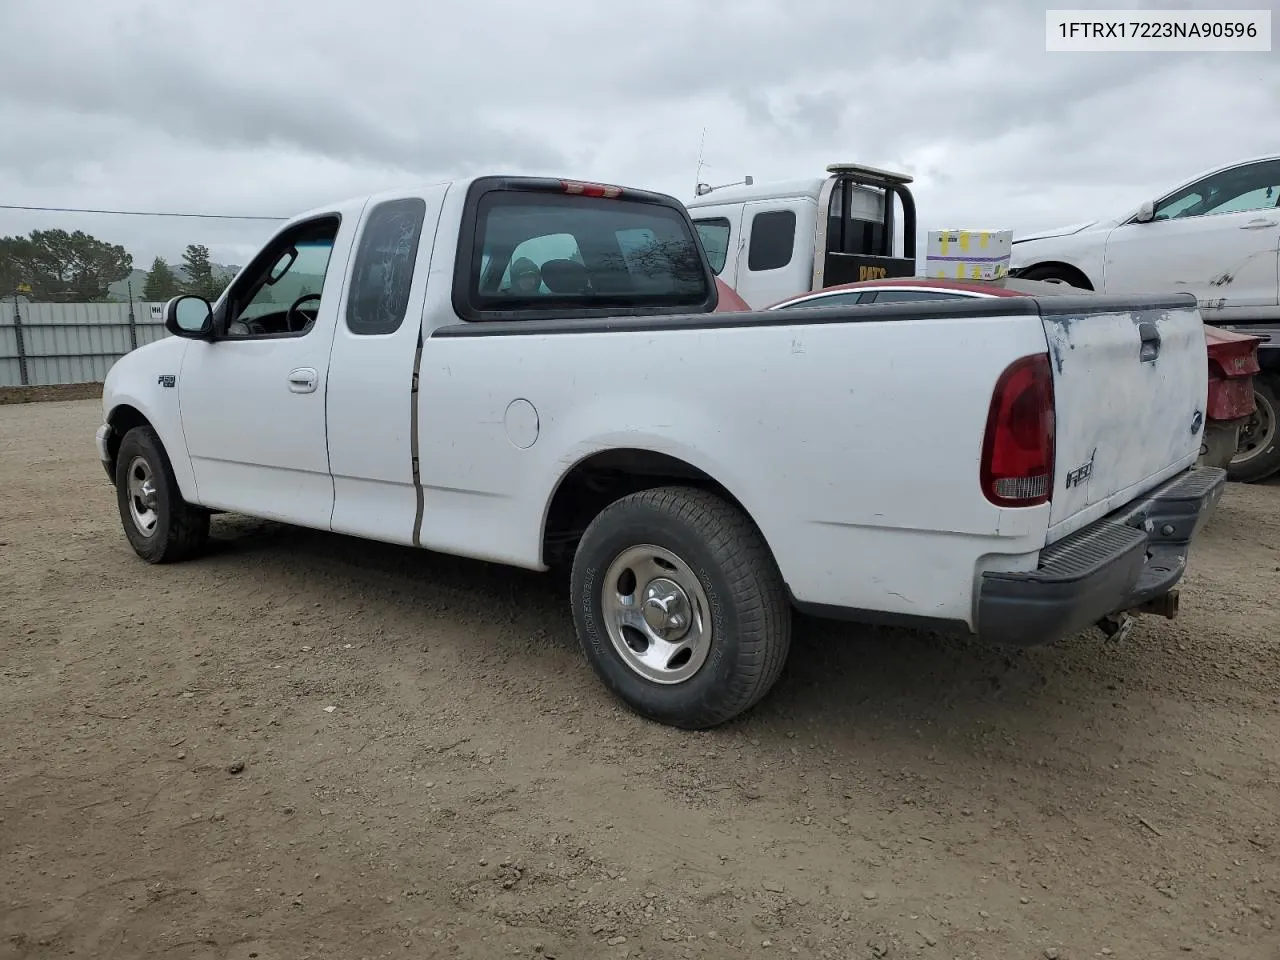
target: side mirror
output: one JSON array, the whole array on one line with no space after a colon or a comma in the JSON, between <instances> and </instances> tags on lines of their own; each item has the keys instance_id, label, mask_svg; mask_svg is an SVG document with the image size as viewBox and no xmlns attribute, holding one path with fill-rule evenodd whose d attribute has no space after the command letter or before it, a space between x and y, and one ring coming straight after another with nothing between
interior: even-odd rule
<instances>
[{"instance_id":1,"label":"side mirror","mask_svg":"<svg viewBox=\"0 0 1280 960\"><path fill-rule=\"evenodd\" d=\"M1144 223L1150 222L1154 219L1155 211L1155 206L1153 201L1148 200L1141 205L1138 212L1134 218L1135 222Z\"/></svg>"},{"instance_id":2,"label":"side mirror","mask_svg":"<svg viewBox=\"0 0 1280 960\"><path fill-rule=\"evenodd\" d=\"M168 300L165 309L165 327L167 331L176 336L192 339L205 339L209 337L213 328L212 306L203 298L193 295L185 295Z\"/></svg>"}]
</instances>

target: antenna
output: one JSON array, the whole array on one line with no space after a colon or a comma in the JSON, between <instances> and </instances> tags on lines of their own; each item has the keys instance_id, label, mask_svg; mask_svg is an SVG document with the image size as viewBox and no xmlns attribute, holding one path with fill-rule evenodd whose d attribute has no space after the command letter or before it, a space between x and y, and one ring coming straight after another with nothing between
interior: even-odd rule
<instances>
[{"instance_id":1,"label":"antenna","mask_svg":"<svg viewBox=\"0 0 1280 960\"><path fill-rule=\"evenodd\" d=\"M701 185L700 173L704 165L704 151L707 128L703 127L699 150L697 170L695 177L695 196L699 194L699 189Z\"/></svg>"}]
</instances>

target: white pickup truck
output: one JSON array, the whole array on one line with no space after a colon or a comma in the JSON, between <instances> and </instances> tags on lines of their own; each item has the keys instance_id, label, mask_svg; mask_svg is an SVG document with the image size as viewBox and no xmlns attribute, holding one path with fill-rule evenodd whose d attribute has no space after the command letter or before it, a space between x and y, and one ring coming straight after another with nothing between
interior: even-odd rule
<instances>
[{"instance_id":1,"label":"white pickup truck","mask_svg":"<svg viewBox=\"0 0 1280 960\"><path fill-rule=\"evenodd\" d=\"M290 220L236 277L215 305L188 295L166 304L167 338L127 354L107 375L97 445L132 549L153 564L192 557L207 541L210 512L226 511L537 570L569 566L574 624L584 652L602 681L636 712L681 727L709 727L747 710L775 683L789 649L792 607L822 615L964 630L1003 644L1042 644L1097 624L1112 633L1136 610L1172 615L1190 541L1223 491L1224 471L1194 468L1204 416L1206 346L1194 298L1017 297L766 312L718 312L715 278L686 210L672 197L624 188L552 179L484 177L329 205Z\"/></svg>"}]
</instances>

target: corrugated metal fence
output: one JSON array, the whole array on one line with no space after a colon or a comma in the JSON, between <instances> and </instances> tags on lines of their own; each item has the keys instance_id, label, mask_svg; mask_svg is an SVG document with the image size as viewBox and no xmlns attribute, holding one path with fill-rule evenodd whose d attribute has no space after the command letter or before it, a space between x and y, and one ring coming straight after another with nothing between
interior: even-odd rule
<instances>
[{"instance_id":1,"label":"corrugated metal fence","mask_svg":"<svg viewBox=\"0 0 1280 960\"><path fill-rule=\"evenodd\" d=\"M0 302L0 386L48 385L101 382L115 361L133 349L166 336L162 319L163 304L138 301L131 303L27 303L8 300Z\"/></svg>"}]
</instances>

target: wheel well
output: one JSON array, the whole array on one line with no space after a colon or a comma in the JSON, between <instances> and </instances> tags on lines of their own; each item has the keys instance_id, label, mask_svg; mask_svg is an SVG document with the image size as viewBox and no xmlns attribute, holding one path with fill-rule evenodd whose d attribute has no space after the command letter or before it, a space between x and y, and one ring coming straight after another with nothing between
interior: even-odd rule
<instances>
[{"instance_id":1,"label":"wheel well","mask_svg":"<svg viewBox=\"0 0 1280 960\"><path fill-rule=\"evenodd\" d=\"M1055 261L1049 261L1034 264L1020 271L1020 276L1028 280L1039 279L1030 275L1037 272L1048 273L1059 276L1066 280L1073 286L1092 291L1094 288L1088 277L1078 268L1066 263Z\"/></svg>"},{"instance_id":2,"label":"wheel well","mask_svg":"<svg viewBox=\"0 0 1280 960\"><path fill-rule=\"evenodd\" d=\"M107 419L112 430L107 442L107 448L110 459L111 474L114 478L116 460L121 443L125 434L130 430L139 426L150 426L149 422L145 416L135 408L127 404L123 404L113 409Z\"/></svg>"},{"instance_id":3,"label":"wheel well","mask_svg":"<svg viewBox=\"0 0 1280 960\"><path fill-rule=\"evenodd\" d=\"M608 505L625 496L643 490L674 483L701 488L715 493L746 512L741 503L721 484L702 470L676 457L642 449L615 449L594 454L575 465L562 479L549 504L545 518L542 552L543 562L552 567L570 566L578 542L593 519Z\"/></svg>"}]
</instances>

